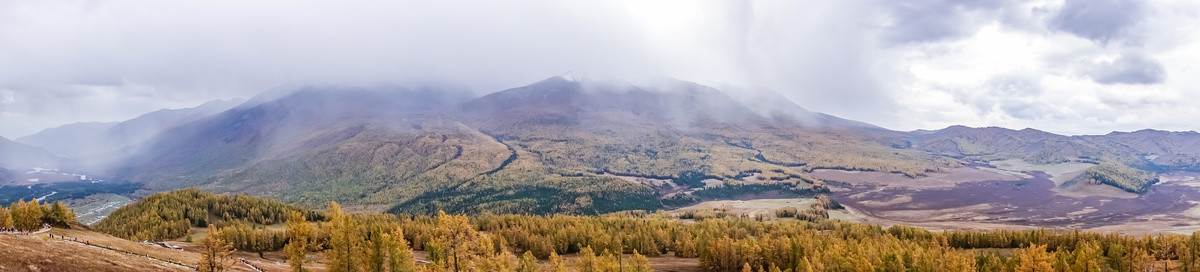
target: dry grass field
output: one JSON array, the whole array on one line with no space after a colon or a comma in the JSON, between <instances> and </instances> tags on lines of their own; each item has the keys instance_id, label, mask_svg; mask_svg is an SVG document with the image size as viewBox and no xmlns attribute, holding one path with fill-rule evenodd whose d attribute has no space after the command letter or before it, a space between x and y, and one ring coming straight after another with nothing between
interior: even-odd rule
<instances>
[{"instance_id":1,"label":"dry grass field","mask_svg":"<svg viewBox=\"0 0 1200 272\"><path fill-rule=\"evenodd\" d=\"M0 271L87 271L91 272L112 271L192 271L192 269L151 260L145 258L92 247L76 243L52 239L45 234L28 236L0 235L0 256Z\"/></svg>"}]
</instances>

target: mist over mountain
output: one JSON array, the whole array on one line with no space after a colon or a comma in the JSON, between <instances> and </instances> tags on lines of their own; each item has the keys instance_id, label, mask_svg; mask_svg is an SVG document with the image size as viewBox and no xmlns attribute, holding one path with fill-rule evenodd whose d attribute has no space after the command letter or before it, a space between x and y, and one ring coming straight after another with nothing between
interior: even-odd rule
<instances>
[{"instance_id":1,"label":"mist over mountain","mask_svg":"<svg viewBox=\"0 0 1200 272\"><path fill-rule=\"evenodd\" d=\"M174 109L164 109L142 115L126 121L120 122L99 123L95 122L70 124L54 128L47 129L37 133L16 139L16 141L45 148L59 155L75 158L83 158L108 152L112 152L133 146L153 137L165 130L227 110L241 103L237 100L214 100L192 108Z\"/></svg>"},{"instance_id":2,"label":"mist over mountain","mask_svg":"<svg viewBox=\"0 0 1200 272\"><path fill-rule=\"evenodd\" d=\"M12 141L6 138L0 137L0 168L17 169L46 168L56 168L63 162L63 158L59 157L44 149L27 145Z\"/></svg>"},{"instance_id":3,"label":"mist over mountain","mask_svg":"<svg viewBox=\"0 0 1200 272\"><path fill-rule=\"evenodd\" d=\"M637 82L581 80L555 77L478 97L457 88L379 86L368 88L339 85L312 85L271 91L244 102L215 101L196 108L157 111L122 123L66 125L21 139L82 155L69 137L87 138L86 133L109 135L92 147L94 155L73 157L70 164L111 179L138 183L151 192L196 186L220 192L247 192L314 207L333 200L371 210L426 213L440 210L471 212L598 213L629 209L655 209L742 194L716 191L708 185L753 186L759 190L805 194L827 189L824 181L811 176L815 170L831 169L891 173L916 178L968 165L1015 159L1040 166L1070 163L1093 165L1070 183L1110 186L1131 192L1144 193L1159 181L1151 173L1196 169L1200 134L1145 131L1085 136L1065 136L1032 129L976 128L954 126L934 131L899 132L811 111L766 91L722 90L686 81L666 80Z\"/></svg>"}]
</instances>

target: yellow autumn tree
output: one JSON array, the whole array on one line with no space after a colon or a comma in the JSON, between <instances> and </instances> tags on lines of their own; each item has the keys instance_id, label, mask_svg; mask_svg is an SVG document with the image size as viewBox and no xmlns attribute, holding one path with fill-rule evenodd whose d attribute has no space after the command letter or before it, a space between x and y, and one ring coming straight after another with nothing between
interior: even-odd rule
<instances>
[{"instance_id":1,"label":"yellow autumn tree","mask_svg":"<svg viewBox=\"0 0 1200 272\"><path fill-rule=\"evenodd\" d=\"M286 223L286 234L288 238L288 243L285 247L285 251L288 258L288 262L293 272L303 272L307 254L311 252L315 246L314 240L315 229L299 211L292 211Z\"/></svg>"},{"instance_id":2,"label":"yellow autumn tree","mask_svg":"<svg viewBox=\"0 0 1200 272\"><path fill-rule=\"evenodd\" d=\"M233 252L232 244L222 238L222 234L219 229L209 224L207 233L200 243L201 249L201 259L199 267L199 271L204 272L221 272L226 270L231 263L229 257Z\"/></svg>"},{"instance_id":3,"label":"yellow autumn tree","mask_svg":"<svg viewBox=\"0 0 1200 272\"><path fill-rule=\"evenodd\" d=\"M1050 272L1054 271L1053 266L1055 259L1054 255L1046 251L1046 247L1043 245L1032 245L1028 247L1018 250L1015 256L1018 261L1017 272Z\"/></svg>"}]
</instances>

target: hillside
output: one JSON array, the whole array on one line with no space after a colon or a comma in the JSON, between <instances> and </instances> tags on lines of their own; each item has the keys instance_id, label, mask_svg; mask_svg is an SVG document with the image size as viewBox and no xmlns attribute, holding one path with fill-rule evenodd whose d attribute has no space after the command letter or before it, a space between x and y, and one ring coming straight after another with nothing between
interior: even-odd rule
<instances>
[{"instance_id":1,"label":"hillside","mask_svg":"<svg viewBox=\"0 0 1200 272\"><path fill-rule=\"evenodd\" d=\"M859 123L820 115L763 117L719 90L688 82L675 81L651 86L575 81L553 78L471 100L444 99L440 90L372 90L337 86L302 89L288 94L265 97L211 117L171 129L152 140L112 175L145 184L150 190L169 190L191 185L222 192L246 192L314 207L333 200L369 209L431 213L440 210L473 212L600 213L631 209L655 209L663 207L660 198L696 199L689 195L707 180L728 184L755 183L781 184L804 190L819 182L807 176L806 171L823 168L877 170L914 176L956 165L956 161L890 147L895 133L874 129L860 129ZM628 181L639 177L671 181L657 184ZM793 114L812 114L795 105ZM800 122L816 118L823 123Z\"/></svg>"},{"instance_id":2,"label":"hillside","mask_svg":"<svg viewBox=\"0 0 1200 272\"><path fill-rule=\"evenodd\" d=\"M44 130L37 133L19 138L15 141L44 148L56 154L73 158L76 165L102 167L112 156L131 152L123 149L135 147L140 143L156 136L166 130L222 112L243 102L239 100L214 100L192 108L172 109L164 109L142 115L126 121L105 123L80 123L70 124Z\"/></svg>"},{"instance_id":3,"label":"hillside","mask_svg":"<svg viewBox=\"0 0 1200 272\"><path fill-rule=\"evenodd\" d=\"M1143 193L1158 181L1157 174L1178 170L1196 171L1200 165L1200 132L1174 132L1151 130L1142 130L1134 132L1115 132L1103 135L1064 136L1032 129L1014 130L993 127L983 128L972 128L961 126L953 126L942 130L914 132L909 138L913 149L966 160L983 162L1010 159L1018 159L1035 164L1051 164L1076 161L1098 165L1080 175L1079 181L1110 185L1130 192Z\"/></svg>"},{"instance_id":4,"label":"hillside","mask_svg":"<svg viewBox=\"0 0 1200 272\"><path fill-rule=\"evenodd\" d=\"M38 168L56 168L63 162L63 158L59 157L44 149L30 146L12 141L6 138L0 137L0 167L16 170Z\"/></svg>"}]
</instances>

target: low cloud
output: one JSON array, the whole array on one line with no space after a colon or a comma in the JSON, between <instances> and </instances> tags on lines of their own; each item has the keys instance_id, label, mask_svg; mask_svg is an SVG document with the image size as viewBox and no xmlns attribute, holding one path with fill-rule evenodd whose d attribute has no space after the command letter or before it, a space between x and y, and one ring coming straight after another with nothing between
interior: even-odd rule
<instances>
[{"instance_id":1,"label":"low cloud","mask_svg":"<svg viewBox=\"0 0 1200 272\"><path fill-rule=\"evenodd\" d=\"M570 72L592 78L676 78L708 85L732 85L773 90L809 109L900 130L927 129L954 124L1040 128L1063 133L1097 133L1130 128L1198 129L1182 112L1200 112L1199 103L1177 103L1165 106L1139 96L1106 95L1134 92L1153 86L1154 93L1185 99L1197 96L1194 63L1200 63L1199 6L1186 1L1078 0L927 0L905 1L861 0L803 2L776 0L727 1L713 0L638 1L634 0L564 2L544 0L504 3L455 0L424 2L406 1L305 2L272 0L243 3L97 0L83 3L67 1L0 1L0 92L0 136L16 137L70 122L123 120L155 109L194 106L213 99L246 98L278 86L314 83L353 85L397 84L408 86L451 85L484 94Z\"/></svg>"}]
</instances>

